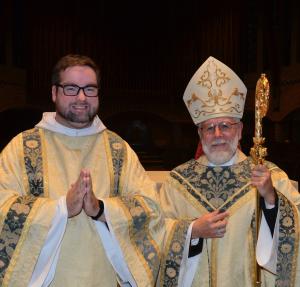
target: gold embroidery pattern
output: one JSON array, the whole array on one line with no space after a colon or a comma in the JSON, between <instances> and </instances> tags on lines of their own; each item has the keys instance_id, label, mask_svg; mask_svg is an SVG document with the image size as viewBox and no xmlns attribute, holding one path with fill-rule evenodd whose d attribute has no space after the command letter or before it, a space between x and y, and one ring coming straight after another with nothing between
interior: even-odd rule
<instances>
[{"instance_id":1,"label":"gold embroidery pattern","mask_svg":"<svg viewBox=\"0 0 300 287\"><path fill-rule=\"evenodd\" d=\"M18 197L12 204L6 216L2 230L0 236L0 286L1 286L11 259L16 248L22 233L23 228L30 212L34 203L38 198L30 195L23 197Z\"/></svg>"},{"instance_id":2,"label":"gold embroidery pattern","mask_svg":"<svg viewBox=\"0 0 300 287\"><path fill-rule=\"evenodd\" d=\"M198 193L199 192L195 192L195 190L191 188L183 178L178 176L175 172L174 174L171 170L170 176L176 180L199 202L208 212L212 212L213 210L213 208L209 205L207 203Z\"/></svg>"},{"instance_id":3,"label":"gold embroidery pattern","mask_svg":"<svg viewBox=\"0 0 300 287\"><path fill-rule=\"evenodd\" d=\"M207 89L211 89L212 88L214 84L218 87L220 87L230 81L230 79L226 74L224 71L223 73L219 67L218 69L216 65L212 60L207 66L206 70L202 73L204 74L200 76L200 80L197 83L197 84L207 88ZM216 83L212 83L213 80Z\"/></svg>"},{"instance_id":4,"label":"gold embroidery pattern","mask_svg":"<svg viewBox=\"0 0 300 287\"><path fill-rule=\"evenodd\" d=\"M125 156L125 149L124 144L122 138L121 138L114 133L110 131L106 131L108 132L108 136L110 148L111 149L112 161L114 176L114 189L113 187L114 192L113 195L115 196L119 194L120 186L120 179Z\"/></svg>"},{"instance_id":5,"label":"gold embroidery pattern","mask_svg":"<svg viewBox=\"0 0 300 287\"><path fill-rule=\"evenodd\" d=\"M193 111L192 115L195 119L201 116L206 116L210 114L221 113L230 113L243 114L243 106L240 104L245 102L245 94L239 91L237 87L233 88L232 92L227 95L223 95L222 86L231 81L228 75L219 68L217 66L214 61L210 61L200 78L197 82L197 85L207 89L207 98L203 100L199 96L192 92L191 98L187 102L187 106L189 110L194 102L199 101L200 105ZM236 99L233 97L237 97Z\"/></svg>"},{"instance_id":6,"label":"gold embroidery pattern","mask_svg":"<svg viewBox=\"0 0 300 287\"><path fill-rule=\"evenodd\" d=\"M127 208L131 215L131 220L129 223L130 227L129 228L130 236L133 240L135 245L142 256L145 260L148 267L152 276L152 282L155 282L155 278L157 278L158 270L159 269L160 255L152 237L149 232L149 221L151 216L150 212L145 209L143 205L140 201L137 196L133 197L121 197L122 202Z\"/></svg>"},{"instance_id":7,"label":"gold embroidery pattern","mask_svg":"<svg viewBox=\"0 0 300 287\"><path fill-rule=\"evenodd\" d=\"M22 133L23 139L24 160L26 172L28 180L30 193L35 196L44 196L43 168L43 164L42 153L41 140L38 129L32 129Z\"/></svg>"},{"instance_id":8,"label":"gold embroidery pattern","mask_svg":"<svg viewBox=\"0 0 300 287\"><path fill-rule=\"evenodd\" d=\"M279 222L279 247L277 253L277 272L276 287L289 287L294 286L295 276L296 257L298 253L298 246L297 241L299 240L298 235L296 229L297 223L297 215L292 205L282 194L278 193L279 203L279 215L280 213Z\"/></svg>"},{"instance_id":9,"label":"gold embroidery pattern","mask_svg":"<svg viewBox=\"0 0 300 287\"><path fill-rule=\"evenodd\" d=\"M224 167L210 167L201 165L193 159L188 162L176 168L175 171L183 177L181 178L171 171L171 176L180 182L188 191L194 197L209 211L213 211L209 206L202 198L202 196L216 209L222 206L222 209L225 210L232 206L235 202L249 191L247 187L237 194L234 194L248 183L251 176L251 161L248 159L241 163L236 165ZM228 201L229 197L232 200ZM192 189L189 184L193 187Z\"/></svg>"},{"instance_id":10,"label":"gold embroidery pattern","mask_svg":"<svg viewBox=\"0 0 300 287\"><path fill-rule=\"evenodd\" d=\"M165 264L162 273L163 282L162 286L167 287L172 287L178 286L178 282L180 267L183 255L184 247L187 231L191 222L192 221L176 221L174 230L169 241L169 245L166 249L170 252L166 255Z\"/></svg>"},{"instance_id":11,"label":"gold embroidery pattern","mask_svg":"<svg viewBox=\"0 0 300 287\"><path fill-rule=\"evenodd\" d=\"M216 208L222 205L222 210L228 210L235 202L251 190L247 187L235 195L234 192L241 189L250 179L253 162L249 157L248 159L241 163L230 167L209 167L198 164L195 160L191 160L175 169L176 172L171 172L171 176L175 179L203 206L210 212L214 210L206 202L201 195ZM279 230L279 247L277 253L278 257L277 268L277 277L275 287L294 287L295 275L296 257L298 253L298 247L297 243L299 239L296 229L298 225L296 211L296 206L294 211L293 206L282 194L278 193L279 203L279 210L280 216L279 221L280 225ZM250 227L252 234L252 240L251 245L253 249L256 244L256 230L255 213L253 213ZM266 161L265 164L271 172L279 168L274 164ZM257 261L253 260L254 264Z\"/></svg>"}]
</instances>

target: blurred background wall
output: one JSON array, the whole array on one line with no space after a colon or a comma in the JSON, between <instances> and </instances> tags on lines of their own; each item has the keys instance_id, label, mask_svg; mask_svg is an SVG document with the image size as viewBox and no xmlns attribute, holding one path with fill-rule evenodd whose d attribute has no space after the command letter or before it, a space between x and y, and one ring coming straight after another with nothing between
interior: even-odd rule
<instances>
[{"instance_id":1,"label":"blurred background wall","mask_svg":"<svg viewBox=\"0 0 300 287\"><path fill-rule=\"evenodd\" d=\"M135 149L147 170L168 170L193 157L198 143L197 131L190 118L182 99L185 88L193 74L208 56L214 56L232 68L245 83L248 89L244 120L244 135L241 147L248 154L254 132L254 103L255 85L261 73L267 73L271 86L271 99L269 112L264 121L264 131L270 159L288 172L291 178L300 181L300 135L299 131L300 117L300 23L296 0L234 1L201 1L197 0L183 1L107 1L75 0L71 2L54 0L40 1L0 0L0 145L1 150L13 136L22 130L32 127L40 118L43 111L54 111L50 95L51 89L50 80L52 67L59 58L68 53L81 53L92 57L100 66L102 73L99 115L107 127L119 133Z\"/></svg>"}]
</instances>

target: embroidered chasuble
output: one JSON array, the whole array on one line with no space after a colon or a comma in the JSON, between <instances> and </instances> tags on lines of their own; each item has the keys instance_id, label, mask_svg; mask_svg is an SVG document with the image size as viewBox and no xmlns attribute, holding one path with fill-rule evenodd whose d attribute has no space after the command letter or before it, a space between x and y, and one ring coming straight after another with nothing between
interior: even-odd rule
<instances>
[{"instance_id":1,"label":"embroidered chasuble","mask_svg":"<svg viewBox=\"0 0 300 287\"><path fill-rule=\"evenodd\" d=\"M175 218L180 222L191 221L207 213L218 209L230 213L224 238L212 239L204 239L202 252L196 262L197 266L192 282L192 286L211 287L254 287L255 249L256 236L255 225L255 191L250 184L252 162L250 158L230 166L214 167L207 166L193 159L171 171L160 192L161 206L167 218ZM292 287L300 286L299 243L299 214L300 198L298 193L293 187L286 174L272 163L266 161L266 166L270 169L273 183L278 197L278 211L276 227L278 230L277 234L278 248L274 251L277 253L276 274L262 269L262 286L288 286ZM186 238L176 233L168 235L163 262L163 270L160 275L160 286L177 286L179 275L189 271L182 265L182 260Z\"/></svg>"},{"instance_id":2,"label":"embroidered chasuble","mask_svg":"<svg viewBox=\"0 0 300 287\"><path fill-rule=\"evenodd\" d=\"M164 233L162 219L158 208L154 202L156 195L153 182L147 177L136 155L122 138L107 130L92 135L73 137L41 128L36 128L17 135L0 154L0 231L0 286L28 286L38 258L52 224L58 205L58 201L65 196L70 187L77 179L82 168L90 170L93 183L93 190L97 198L102 199L105 203L105 211L110 231L117 239L126 263L137 286L153 286L158 274L160 255L160 247ZM53 278L49 286L86 286L117 286L118 278L109 260L93 220L82 211L79 215L68 219L59 246Z\"/></svg>"}]
</instances>

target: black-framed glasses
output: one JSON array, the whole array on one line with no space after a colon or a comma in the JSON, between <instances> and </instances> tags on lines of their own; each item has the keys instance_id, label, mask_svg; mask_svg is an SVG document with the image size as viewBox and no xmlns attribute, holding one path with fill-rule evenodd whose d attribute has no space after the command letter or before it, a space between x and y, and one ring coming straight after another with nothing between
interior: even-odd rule
<instances>
[{"instance_id":1,"label":"black-framed glasses","mask_svg":"<svg viewBox=\"0 0 300 287\"><path fill-rule=\"evenodd\" d=\"M233 127L238 124L240 123L238 122L218 122L220 123L213 124L213 123L208 125L204 125L200 128L202 132L203 132L208 135L213 135L215 132L217 126L219 128L217 129L223 133L230 132Z\"/></svg>"},{"instance_id":2,"label":"black-framed glasses","mask_svg":"<svg viewBox=\"0 0 300 287\"><path fill-rule=\"evenodd\" d=\"M82 87L79 86L74 84L65 84L67 85L56 84L57 87L61 87L65 96L77 96L82 89L86 97L96 97L98 96L98 92L99 90L97 86L93 85L89 85Z\"/></svg>"}]
</instances>

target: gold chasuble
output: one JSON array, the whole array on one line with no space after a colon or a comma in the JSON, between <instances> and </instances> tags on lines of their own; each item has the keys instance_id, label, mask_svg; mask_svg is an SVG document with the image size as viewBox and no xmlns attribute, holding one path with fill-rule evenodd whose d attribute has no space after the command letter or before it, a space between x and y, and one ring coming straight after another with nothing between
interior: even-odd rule
<instances>
[{"instance_id":1,"label":"gold chasuble","mask_svg":"<svg viewBox=\"0 0 300 287\"><path fill-rule=\"evenodd\" d=\"M184 164L172 170L161 191L161 206L167 218L175 218L184 222L193 220L207 213L218 209L223 211L227 210L230 214L225 236L217 239L204 239L202 252L199 259L197 269L191 286L212 287L254 287L254 283L256 258L254 253L255 235L255 191L250 184L252 162L250 158L230 166L214 167L206 166L195 160L191 160ZM275 287L293 287L300 286L299 247L299 210L300 202L298 193L292 186L286 174L272 163L266 162L267 167L271 170L272 179L278 198L278 207L277 224L275 228L279 228L276 275L262 269L262 286ZM163 273L160 276L160 286L177 286L178 278L182 262L176 258L181 258L185 239L182 235L181 239L174 231L174 235L170 234L167 242Z\"/></svg>"},{"instance_id":2,"label":"gold chasuble","mask_svg":"<svg viewBox=\"0 0 300 287\"><path fill-rule=\"evenodd\" d=\"M45 241L56 211L58 198L65 196L70 187L77 179L82 168L90 170L93 182L93 189L97 198L104 200L110 230L118 240L123 255L137 286L153 286L158 274L160 255L160 247L164 232L159 210L152 199L157 200L153 182L149 180L136 155L122 138L107 130L92 135L73 137L41 128L36 128L17 135L2 152L0 158L0 286L28 286L39 255ZM117 286L117 276L108 259L93 220L82 211L79 215L68 219L62 240L54 278L50 286L68 287L85 286Z\"/></svg>"}]
</instances>

